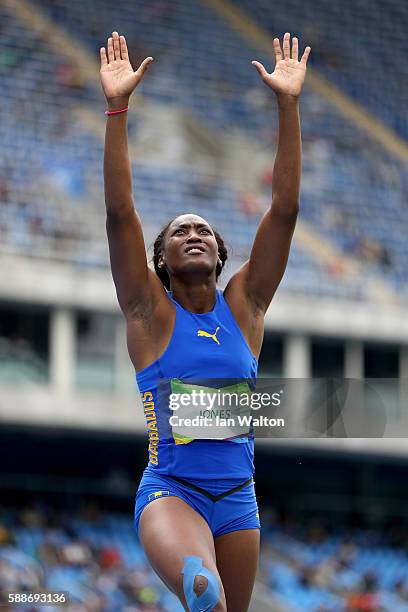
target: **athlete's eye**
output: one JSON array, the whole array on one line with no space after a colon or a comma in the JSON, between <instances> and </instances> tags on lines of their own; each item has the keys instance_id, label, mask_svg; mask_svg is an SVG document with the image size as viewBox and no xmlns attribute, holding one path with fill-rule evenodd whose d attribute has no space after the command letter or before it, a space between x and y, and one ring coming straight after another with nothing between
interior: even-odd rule
<instances>
[{"instance_id":1,"label":"athlete's eye","mask_svg":"<svg viewBox=\"0 0 408 612\"><path fill-rule=\"evenodd\" d=\"M173 235L175 235L179 233L184 233L184 229L180 228L179 228L175 230Z\"/></svg>"},{"instance_id":2,"label":"athlete's eye","mask_svg":"<svg viewBox=\"0 0 408 612\"><path fill-rule=\"evenodd\" d=\"M205 228L202 228L200 232L200 233L204 232L208 234L210 234L211 233L209 229Z\"/></svg>"}]
</instances>

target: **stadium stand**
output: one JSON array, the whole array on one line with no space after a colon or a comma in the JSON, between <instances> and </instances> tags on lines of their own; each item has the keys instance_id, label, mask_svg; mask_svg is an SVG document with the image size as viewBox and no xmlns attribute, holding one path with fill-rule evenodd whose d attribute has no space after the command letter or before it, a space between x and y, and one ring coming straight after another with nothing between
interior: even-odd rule
<instances>
[{"instance_id":1,"label":"stadium stand","mask_svg":"<svg viewBox=\"0 0 408 612\"><path fill-rule=\"evenodd\" d=\"M136 542L128 517L111 514L102 514L89 505L78 516L63 516L48 508L26 508L21 511L14 509L13 513L3 513L0 523L1 544L0 553L0 590L19 589L21 593L26 589L46 588L68 592L71 604L83 604L87 610L101 610L120 611L131 605L133 610L168 611L178 612L183 609L176 598L168 592L150 568L141 548Z\"/></svg>"},{"instance_id":2,"label":"stadium stand","mask_svg":"<svg viewBox=\"0 0 408 612\"><path fill-rule=\"evenodd\" d=\"M148 226L148 242L163 222L183 210L199 210L235 245L231 271L246 257L261 212L268 205L270 185L266 157L270 167L276 135L276 124L269 106L269 100L249 62L255 56L270 64L272 59L264 57L202 3L163 2L130 4L122 0L114 8L107 2L45 2L38 0L32 4L45 11L55 24L86 49L89 57L96 58L98 48L113 27L125 31L135 61L150 53L158 60L143 83L142 95L167 109L174 108L192 116L211 134L221 134L227 145L232 134L240 133L250 147L255 147L259 170L257 176L240 186L226 169L213 176L201 167L189 167L185 160L175 166L134 162L135 191L138 207ZM44 32L29 29L5 7L2 16L6 23L0 71L13 111L1 128L2 166L0 175L2 250L64 259L80 265L107 266L107 253L101 208L103 199L101 180L102 139L90 128L72 117L80 105L94 114L102 110L102 100L95 83L84 79L80 67L67 60L62 49L56 49ZM408 190L406 167L400 160L390 158L378 145L341 116L326 100L309 89L303 98L304 168L301 199L302 219L339 252L336 263L328 262L296 239L283 290L356 299L367 299L366 278L382 279L404 298L406 291L407 251L404 238L408 228L408 214L403 199ZM131 114L131 141L139 145L143 112ZM341 262L349 257L358 263L357 271L350 275ZM13 104L14 99L24 100L24 104ZM13 147L13 158L5 153Z\"/></svg>"},{"instance_id":3,"label":"stadium stand","mask_svg":"<svg viewBox=\"0 0 408 612\"><path fill-rule=\"evenodd\" d=\"M404 57L406 46L405 33L408 26L408 8L406 3L393 0L383 4L380 0L361 0L351 3L335 3L330 6L322 0L313 3L313 6L293 0L287 2L277 10L275 6L266 0L236 0L234 4L240 6L273 35L281 36L287 29L287 24L291 22L294 35L303 35L316 51L313 55L312 65L330 81L336 84L350 96L369 109L404 138L408 139L408 124L405 109L408 104L408 73L406 63L395 58Z\"/></svg>"},{"instance_id":4,"label":"stadium stand","mask_svg":"<svg viewBox=\"0 0 408 612\"><path fill-rule=\"evenodd\" d=\"M262 561L264 573L269 586L299 610L332 610L337 612L341 610L394 610L402 612L408 610L408 604L405 580L408 560L404 540L401 547L392 547L386 536L376 531L354 529L346 532L328 533L319 521L315 521L303 528L296 522L281 525L277 524L265 537L264 550Z\"/></svg>"},{"instance_id":5,"label":"stadium stand","mask_svg":"<svg viewBox=\"0 0 408 612\"><path fill-rule=\"evenodd\" d=\"M76 512L60 512L45 502L23 507L2 509L0 519L0 590L15 589L21 592L43 587L70 592L71 603L84 604L87 610L123 610L180 612L182 608L174 596L168 593L150 568L142 549L135 538L129 517L120 513L104 512L93 502L84 503ZM406 533L394 528L382 534L374 530L352 528L328 533L322 522L315 520L302 526L296 521L278 519L271 508L264 508L269 519L264 531L259 577L289 612L338 612L352 610L406 612L408 608L408 559Z\"/></svg>"}]
</instances>

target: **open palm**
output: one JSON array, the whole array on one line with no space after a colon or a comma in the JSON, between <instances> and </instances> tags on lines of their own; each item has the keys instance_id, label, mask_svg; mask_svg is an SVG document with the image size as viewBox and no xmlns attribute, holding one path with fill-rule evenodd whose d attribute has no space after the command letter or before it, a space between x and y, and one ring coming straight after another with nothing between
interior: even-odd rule
<instances>
[{"instance_id":1,"label":"open palm","mask_svg":"<svg viewBox=\"0 0 408 612\"><path fill-rule=\"evenodd\" d=\"M103 46L100 50L101 66L100 72L102 88L107 99L124 98L129 97L141 80L145 72L153 58L149 57L144 60L135 72L130 64L126 41L124 36L119 36L118 32L113 32L112 37L108 38L107 51Z\"/></svg>"},{"instance_id":2,"label":"open palm","mask_svg":"<svg viewBox=\"0 0 408 612\"><path fill-rule=\"evenodd\" d=\"M263 64L257 61L251 62L255 66L264 82L277 94L284 94L296 97L300 95L305 79L307 62L311 49L308 45L305 50L300 61L298 61L298 40L295 36L292 40L292 58L290 48L290 33L285 33L283 41L283 55L279 40L277 37L273 41L276 63L275 68L273 73L268 73Z\"/></svg>"}]
</instances>

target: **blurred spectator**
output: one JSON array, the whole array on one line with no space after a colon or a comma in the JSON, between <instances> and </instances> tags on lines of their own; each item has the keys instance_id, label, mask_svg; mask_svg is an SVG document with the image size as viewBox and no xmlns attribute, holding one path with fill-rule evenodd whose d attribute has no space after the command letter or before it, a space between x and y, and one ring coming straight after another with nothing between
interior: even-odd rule
<instances>
[{"instance_id":1,"label":"blurred spectator","mask_svg":"<svg viewBox=\"0 0 408 612\"><path fill-rule=\"evenodd\" d=\"M103 570L108 570L117 568L122 566L122 558L118 549L114 547L106 547L99 551L99 558L98 560L100 565Z\"/></svg>"},{"instance_id":2,"label":"blurred spectator","mask_svg":"<svg viewBox=\"0 0 408 612\"><path fill-rule=\"evenodd\" d=\"M269 193L271 190L273 179L273 164L268 164L263 170L259 178L260 180L260 184L263 189Z\"/></svg>"},{"instance_id":3,"label":"blurred spectator","mask_svg":"<svg viewBox=\"0 0 408 612\"><path fill-rule=\"evenodd\" d=\"M350 242L349 244L351 253L357 257L367 262L378 264L385 267L389 267L392 263L392 259L388 250L386 247L381 245L373 239L361 235L355 232L353 237L350 238Z\"/></svg>"},{"instance_id":4,"label":"blurred spectator","mask_svg":"<svg viewBox=\"0 0 408 612\"><path fill-rule=\"evenodd\" d=\"M14 543L13 539L10 532L4 524L0 523L0 546L10 545Z\"/></svg>"},{"instance_id":5,"label":"blurred spectator","mask_svg":"<svg viewBox=\"0 0 408 612\"><path fill-rule=\"evenodd\" d=\"M216 177L206 174L208 175L198 175L191 181L190 186L190 190L189 194L196 198L201 199L207 200L211 201L215 197L218 185L218 181Z\"/></svg>"},{"instance_id":6,"label":"blurred spectator","mask_svg":"<svg viewBox=\"0 0 408 612\"><path fill-rule=\"evenodd\" d=\"M358 548L356 544L350 539L345 539L341 544L337 556L339 565L346 568L351 567L358 553Z\"/></svg>"},{"instance_id":7,"label":"blurred spectator","mask_svg":"<svg viewBox=\"0 0 408 612\"><path fill-rule=\"evenodd\" d=\"M302 568L301 567L299 574L299 581L302 586L309 587L313 586L315 584L316 574L316 568L313 566L306 566Z\"/></svg>"},{"instance_id":8,"label":"blurred spectator","mask_svg":"<svg viewBox=\"0 0 408 612\"><path fill-rule=\"evenodd\" d=\"M404 580L400 579L395 582L394 587L394 592L400 599L404 601L408 601L408 589Z\"/></svg>"},{"instance_id":9,"label":"blurred spectator","mask_svg":"<svg viewBox=\"0 0 408 612\"><path fill-rule=\"evenodd\" d=\"M0 177L0 203L5 204L9 203L10 201L10 184L8 179L7 176L3 175L1 176Z\"/></svg>"},{"instance_id":10,"label":"blurred spectator","mask_svg":"<svg viewBox=\"0 0 408 612\"><path fill-rule=\"evenodd\" d=\"M48 540L46 535L43 543L39 545L38 549L38 553L39 559L45 567L50 567L57 564L59 560L58 549L56 545Z\"/></svg>"},{"instance_id":11,"label":"blurred spectator","mask_svg":"<svg viewBox=\"0 0 408 612\"><path fill-rule=\"evenodd\" d=\"M85 85L85 81L81 72L78 67L70 63L66 62L61 62L56 67L54 75L56 83L61 89L63 93L65 90L79 92L83 89Z\"/></svg>"},{"instance_id":12,"label":"blurred spectator","mask_svg":"<svg viewBox=\"0 0 408 612\"><path fill-rule=\"evenodd\" d=\"M239 209L242 213L248 217L252 217L258 215L263 211L263 207L258 197L253 194L249 192L244 192L238 195L238 205Z\"/></svg>"},{"instance_id":13,"label":"blurred spectator","mask_svg":"<svg viewBox=\"0 0 408 612\"><path fill-rule=\"evenodd\" d=\"M61 562L73 566L78 566L80 567L89 564L92 559L92 555L90 549L86 543L78 539L77 539L61 547Z\"/></svg>"},{"instance_id":14,"label":"blurred spectator","mask_svg":"<svg viewBox=\"0 0 408 612\"><path fill-rule=\"evenodd\" d=\"M325 268L331 277L335 278L339 278L343 277L346 269L346 265L342 259L338 258L338 259L331 261L325 265Z\"/></svg>"}]
</instances>

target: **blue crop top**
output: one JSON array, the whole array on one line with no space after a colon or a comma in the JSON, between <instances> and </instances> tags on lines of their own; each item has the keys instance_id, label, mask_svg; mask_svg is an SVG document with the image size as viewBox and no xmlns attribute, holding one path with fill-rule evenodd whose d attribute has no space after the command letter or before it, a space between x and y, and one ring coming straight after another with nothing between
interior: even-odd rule
<instances>
[{"instance_id":1,"label":"blue crop top","mask_svg":"<svg viewBox=\"0 0 408 612\"><path fill-rule=\"evenodd\" d=\"M187 382L192 380L223 379L256 380L258 362L252 353L221 291L216 291L216 303L212 311L197 315L185 309L169 295L176 307L176 317L173 333L168 345L161 357L135 375L142 399L149 439L149 467L158 473L194 480L201 480L221 478L243 480L250 478L253 473L254 440L253 434L228 440L206 439L194 439L182 444L175 434L170 423L171 412L167 396L167 403L161 400L161 382L174 380Z\"/></svg>"}]
</instances>

